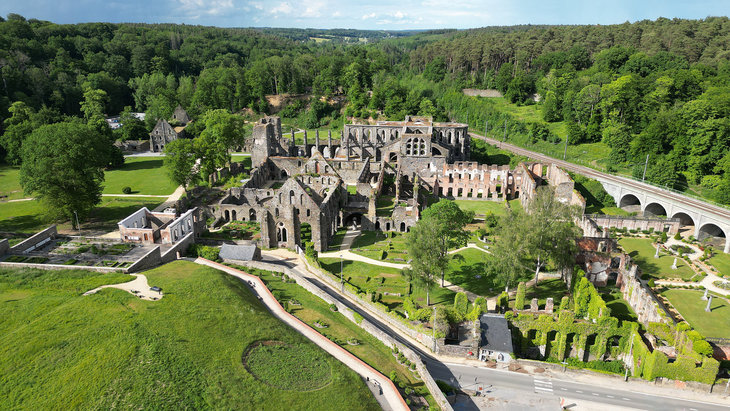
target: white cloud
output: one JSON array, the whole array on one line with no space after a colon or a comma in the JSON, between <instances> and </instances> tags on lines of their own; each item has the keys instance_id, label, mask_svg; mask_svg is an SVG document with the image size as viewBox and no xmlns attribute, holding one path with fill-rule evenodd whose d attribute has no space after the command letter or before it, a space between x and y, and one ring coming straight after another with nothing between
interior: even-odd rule
<instances>
[{"instance_id":1,"label":"white cloud","mask_svg":"<svg viewBox=\"0 0 730 411\"><path fill-rule=\"evenodd\" d=\"M374 13L364 14L362 17L363 20L372 19L376 17L377 15L377 14L373 12Z\"/></svg>"},{"instance_id":2,"label":"white cloud","mask_svg":"<svg viewBox=\"0 0 730 411\"><path fill-rule=\"evenodd\" d=\"M195 18L199 18L202 13L204 15L215 16L221 15L234 9L233 0L178 0L182 6L182 10L190 17Z\"/></svg>"},{"instance_id":3,"label":"white cloud","mask_svg":"<svg viewBox=\"0 0 730 411\"><path fill-rule=\"evenodd\" d=\"M276 6L271 9L271 13L274 14L282 14L287 15L291 14L294 10L291 5L291 4L287 2L283 2Z\"/></svg>"},{"instance_id":4,"label":"white cloud","mask_svg":"<svg viewBox=\"0 0 730 411\"><path fill-rule=\"evenodd\" d=\"M405 16L405 14L401 11L397 11L394 15L395 18L399 19L403 19Z\"/></svg>"}]
</instances>

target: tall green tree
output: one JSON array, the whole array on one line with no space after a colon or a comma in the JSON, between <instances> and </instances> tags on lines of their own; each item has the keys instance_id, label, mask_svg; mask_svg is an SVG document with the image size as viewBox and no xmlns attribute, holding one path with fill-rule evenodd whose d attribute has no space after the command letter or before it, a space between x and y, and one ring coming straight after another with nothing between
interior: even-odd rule
<instances>
[{"instance_id":1,"label":"tall green tree","mask_svg":"<svg viewBox=\"0 0 730 411\"><path fill-rule=\"evenodd\" d=\"M465 246L470 234L465 230L465 226L472 221L474 215L473 211L462 211L455 202L450 200L442 199L440 201L430 206L423 212L420 220L416 225L426 225L434 229L433 234L436 238L436 252L439 260L437 265L440 267L441 285L443 288L445 270L448 265L449 257L448 250L456 247ZM426 240L420 236L411 235L407 238L409 250L419 248L426 245L418 242L428 241L428 245L431 246L431 239Z\"/></svg>"},{"instance_id":2,"label":"tall green tree","mask_svg":"<svg viewBox=\"0 0 730 411\"><path fill-rule=\"evenodd\" d=\"M517 279L521 278L533 268L536 282L541 269L550 261L558 269L573 266L577 247L575 241L580 235L580 230L575 223L581 211L576 207L565 204L556 197L554 189L548 186L537 187L533 198L529 202L526 212L511 211L502 219L492 251L501 270L500 275L505 283L509 286L513 285Z\"/></svg>"},{"instance_id":3,"label":"tall green tree","mask_svg":"<svg viewBox=\"0 0 730 411\"><path fill-rule=\"evenodd\" d=\"M99 133L94 127L80 122L74 121L41 126L32 132L23 146L22 155L23 160L20 171L20 183L26 194L34 196L46 206L49 215L55 218L71 218L76 211L81 220L101 201L102 185L104 178L104 168L108 162L111 145L107 137Z\"/></svg>"},{"instance_id":4,"label":"tall green tree","mask_svg":"<svg viewBox=\"0 0 730 411\"><path fill-rule=\"evenodd\" d=\"M420 220L411 230L408 234L407 249L411 258L410 267L403 271L406 278L415 288L423 289L426 293L426 304L430 306L430 293L437 284L437 275L445 270L448 264L448 260L444 259L439 251L440 241L438 234L438 229L435 225L422 223L425 220Z\"/></svg>"},{"instance_id":5,"label":"tall green tree","mask_svg":"<svg viewBox=\"0 0 730 411\"><path fill-rule=\"evenodd\" d=\"M205 128L199 137L194 140L195 151L200 160L201 173L208 179L220 168L230 163L231 159L230 154L230 150L243 145L245 141L244 122L243 118L234 114L230 114L227 110L221 109L208 111L204 116L202 120L205 124Z\"/></svg>"},{"instance_id":6,"label":"tall green tree","mask_svg":"<svg viewBox=\"0 0 730 411\"><path fill-rule=\"evenodd\" d=\"M9 109L11 116L4 121L5 131L0 137L0 143L6 151L6 161L11 164L20 164L22 160L22 155L21 148L24 141L33 130L34 126L32 119L35 111L25 103L21 101L17 101L12 104Z\"/></svg>"},{"instance_id":7,"label":"tall green tree","mask_svg":"<svg viewBox=\"0 0 730 411\"><path fill-rule=\"evenodd\" d=\"M198 180L198 174L196 166L196 157L194 141L190 139L177 139L172 141L165 146L165 156L163 162L169 177L174 183L183 186L186 193L189 185Z\"/></svg>"}]
</instances>

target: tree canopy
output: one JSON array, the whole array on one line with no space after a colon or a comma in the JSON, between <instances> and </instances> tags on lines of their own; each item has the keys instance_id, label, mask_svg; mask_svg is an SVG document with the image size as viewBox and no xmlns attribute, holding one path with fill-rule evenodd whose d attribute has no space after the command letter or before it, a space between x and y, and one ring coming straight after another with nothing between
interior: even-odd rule
<instances>
[{"instance_id":1,"label":"tree canopy","mask_svg":"<svg viewBox=\"0 0 730 411\"><path fill-rule=\"evenodd\" d=\"M77 121L40 126L29 135L23 145L20 173L20 183L26 193L37 198L46 206L49 215L55 218L71 218L75 211L81 220L101 201L102 185L104 178L104 167L108 164L111 146L109 140L93 127Z\"/></svg>"}]
</instances>

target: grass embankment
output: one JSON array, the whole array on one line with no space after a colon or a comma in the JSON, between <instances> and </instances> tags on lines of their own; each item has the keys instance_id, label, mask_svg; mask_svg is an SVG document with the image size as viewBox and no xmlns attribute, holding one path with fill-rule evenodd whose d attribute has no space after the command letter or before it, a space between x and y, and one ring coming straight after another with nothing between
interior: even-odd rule
<instances>
[{"instance_id":1,"label":"grass embankment","mask_svg":"<svg viewBox=\"0 0 730 411\"><path fill-rule=\"evenodd\" d=\"M687 262L680 258L677 258L677 269L671 269L675 256L660 251L659 258L654 258L656 251L650 239L638 238L620 238L619 243L624 250L632 257L633 261L639 265L642 273L658 279L677 278L688 281L696 274L689 266Z\"/></svg>"},{"instance_id":2,"label":"grass embankment","mask_svg":"<svg viewBox=\"0 0 730 411\"><path fill-rule=\"evenodd\" d=\"M136 197L103 197L99 206L92 210L90 216L85 220L81 220L82 230L116 230L118 222L143 206L151 210L163 202L162 198ZM43 229L54 223L54 222L45 217L45 209L37 200L6 203L0 203L0 231L33 233ZM70 221L63 221L58 224L60 230L67 230L72 228Z\"/></svg>"},{"instance_id":3,"label":"grass embankment","mask_svg":"<svg viewBox=\"0 0 730 411\"><path fill-rule=\"evenodd\" d=\"M330 409L334 404L343 409L378 409L378 405L359 376L331 357L325 356L330 372L329 383L318 390L305 392L272 387L296 371L300 380L312 379L314 385L322 383L322 373L309 374L298 364L283 360L279 362L286 367L265 376L268 383L261 382L245 369L242 356L247 347L257 341L281 341L293 350L319 350L308 340L272 316L239 280L213 269L181 260L146 272L150 284L162 287L166 296L157 302L143 301L124 291L107 288L92 296L80 296L82 292L103 284L120 282L131 277L82 271L40 271L0 270L0 304L4 307L0 325L0 409L136 408L161 409Z\"/></svg>"},{"instance_id":4,"label":"grass embankment","mask_svg":"<svg viewBox=\"0 0 730 411\"><path fill-rule=\"evenodd\" d=\"M404 299L407 295L410 286L400 270L395 268L382 267L356 261L344 260L343 265L343 276L345 281L365 292L369 291L383 294L380 302L384 304L391 310L395 310L403 315L404 311L402 305ZM437 287L432 290L430 297L431 304L452 304L455 293L448 289ZM338 281L340 277L340 266L341 262L339 258L320 258L321 267L333 275ZM411 298L422 306L426 307L426 292L420 288L413 287ZM394 293L402 295L384 295L385 292Z\"/></svg>"},{"instance_id":5,"label":"grass embankment","mask_svg":"<svg viewBox=\"0 0 730 411\"><path fill-rule=\"evenodd\" d=\"M351 251L360 255L377 260L384 260L396 263L404 263L408 260L406 246L406 237L403 233L393 232L371 231L362 231L360 235L354 240L351 247Z\"/></svg>"},{"instance_id":6,"label":"grass embankment","mask_svg":"<svg viewBox=\"0 0 730 411\"><path fill-rule=\"evenodd\" d=\"M730 338L730 303L724 298L715 295L710 308L711 312L704 312L707 302L701 299L705 291L694 290L670 289L660 293L667 298L674 307L690 325L706 337L725 338Z\"/></svg>"},{"instance_id":7,"label":"grass embankment","mask_svg":"<svg viewBox=\"0 0 730 411\"><path fill-rule=\"evenodd\" d=\"M560 278L541 280L537 287L530 287L526 288L525 299L525 307L522 309L530 309L530 305L533 298L537 298L539 308L544 309L548 297L549 298L553 298L554 310L557 310L563 297L569 295L569 293L565 284ZM509 306L514 308L514 298L510 298Z\"/></svg>"},{"instance_id":8,"label":"grass embankment","mask_svg":"<svg viewBox=\"0 0 730 411\"><path fill-rule=\"evenodd\" d=\"M402 382L404 386L425 397L432 406L434 401L424 384L404 365L400 364L392 354L391 349L338 312L333 312L323 300L310 293L300 286L292 282L283 282L279 276L275 276L270 272L240 267L247 272L259 276L278 299L288 306L291 313L304 322L311 325L318 321L326 322L329 327L322 329L312 326L317 331L353 354L386 376L390 376L392 372L396 373L397 381ZM401 389L401 395L406 398L405 390ZM415 402L417 398L410 398ZM292 301L299 304L291 304ZM357 344L353 345L347 341Z\"/></svg>"},{"instance_id":9,"label":"grass embankment","mask_svg":"<svg viewBox=\"0 0 730 411\"><path fill-rule=\"evenodd\" d=\"M721 276L730 277L730 254L726 254L721 252L716 252L716 254L708 261L718 272Z\"/></svg>"}]
</instances>

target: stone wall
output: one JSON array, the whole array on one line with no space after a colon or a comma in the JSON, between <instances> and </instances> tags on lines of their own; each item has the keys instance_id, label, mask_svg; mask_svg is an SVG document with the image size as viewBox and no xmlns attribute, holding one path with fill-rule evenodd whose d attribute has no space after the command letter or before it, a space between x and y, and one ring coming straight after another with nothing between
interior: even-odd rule
<instances>
[{"instance_id":1,"label":"stone wall","mask_svg":"<svg viewBox=\"0 0 730 411\"><path fill-rule=\"evenodd\" d=\"M621 289L623 299L627 301L637 315L638 321L646 326L650 322L665 322L667 318L672 318L661 303L657 299L649 287L640 280L637 273L638 269L637 265L632 263L629 255L623 254L619 272L616 285Z\"/></svg>"},{"instance_id":2,"label":"stone wall","mask_svg":"<svg viewBox=\"0 0 730 411\"><path fill-rule=\"evenodd\" d=\"M93 266L70 265L58 264L27 263L5 262L0 262L0 266L12 268L32 268L46 270L83 270L101 272L103 273L120 272L128 273L128 269L115 268L111 267Z\"/></svg>"},{"instance_id":3,"label":"stone wall","mask_svg":"<svg viewBox=\"0 0 730 411\"><path fill-rule=\"evenodd\" d=\"M39 232L27 239L8 249L9 253L14 254L19 254L31 251L57 237L57 229L56 225L53 225Z\"/></svg>"},{"instance_id":4,"label":"stone wall","mask_svg":"<svg viewBox=\"0 0 730 411\"><path fill-rule=\"evenodd\" d=\"M431 375L426 368L422 361L420 356L404 345L400 343L371 323L365 319L358 319L350 308L333 298L328 294L294 271L286 267L280 265L256 261L223 260L226 262L241 265L248 267L264 270L282 273L295 280L295 282L309 292L317 296L328 304L333 304L337 306L338 312L342 314L351 321L355 323L362 329L376 338L390 348L396 347L409 360L416 365L416 370L431 394L440 406L442 410L448 411L453 409Z\"/></svg>"},{"instance_id":5,"label":"stone wall","mask_svg":"<svg viewBox=\"0 0 730 411\"><path fill-rule=\"evenodd\" d=\"M0 241L0 257L5 255L9 250L9 243L8 239L3 239L1 240Z\"/></svg>"},{"instance_id":6,"label":"stone wall","mask_svg":"<svg viewBox=\"0 0 730 411\"><path fill-rule=\"evenodd\" d=\"M593 214L591 215L585 215L583 219L589 219L595 224L606 232L608 227L622 228L640 230L647 230L652 229L658 233L667 229L667 234L671 236L677 233L680 227L680 219L667 219L643 217L621 216L597 215Z\"/></svg>"},{"instance_id":7,"label":"stone wall","mask_svg":"<svg viewBox=\"0 0 730 411\"><path fill-rule=\"evenodd\" d=\"M127 268L127 272L137 272L146 269L154 268L162 263L160 248L158 245L151 250L140 258Z\"/></svg>"}]
</instances>

